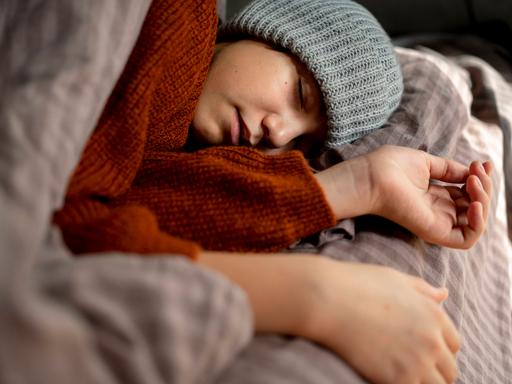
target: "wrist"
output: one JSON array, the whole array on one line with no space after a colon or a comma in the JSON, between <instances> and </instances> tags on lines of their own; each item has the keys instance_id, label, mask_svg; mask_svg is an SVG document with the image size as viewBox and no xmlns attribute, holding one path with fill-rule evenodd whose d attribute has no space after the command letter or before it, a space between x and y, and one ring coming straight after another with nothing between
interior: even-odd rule
<instances>
[{"instance_id":1,"label":"wrist","mask_svg":"<svg viewBox=\"0 0 512 384\"><path fill-rule=\"evenodd\" d=\"M302 337L312 340L322 345L330 347L333 343L333 337L340 338L345 332L345 328L340 328L340 324L348 324L351 320L350 301L354 299L354 295L357 291L354 285L354 278L351 266L354 263L341 262L325 258L317 258L317 262L310 266L310 274L305 297L308 302L309 314L301 324L299 332Z\"/></svg>"},{"instance_id":2,"label":"wrist","mask_svg":"<svg viewBox=\"0 0 512 384\"><path fill-rule=\"evenodd\" d=\"M371 166L370 159L366 154L340 163L316 174L317 179L335 216L338 220L373 213L376 209L375 205L377 192L371 174Z\"/></svg>"}]
</instances>

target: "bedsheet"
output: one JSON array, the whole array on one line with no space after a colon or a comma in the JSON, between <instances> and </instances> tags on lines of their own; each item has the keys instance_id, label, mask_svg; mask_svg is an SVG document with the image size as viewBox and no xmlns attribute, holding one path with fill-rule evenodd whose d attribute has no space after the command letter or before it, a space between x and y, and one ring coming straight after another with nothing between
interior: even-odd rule
<instances>
[{"instance_id":1,"label":"bedsheet","mask_svg":"<svg viewBox=\"0 0 512 384\"><path fill-rule=\"evenodd\" d=\"M383 219L371 216L341 221L337 226L294 245L291 250L314 252L334 259L385 265L413 275L420 276L433 285L449 287L450 295L444 306L461 334L462 346L456 360L460 369L459 384L489 383L512 384L512 316L509 268L512 254L510 236L512 192L510 186L512 167L510 162L512 109L512 88L505 78L482 59L464 53L448 42L438 43L435 48L444 48L445 56L424 46L414 49L396 48L404 74L405 90L401 105L385 127L356 142L325 153L313 163L316 169L320 169L369 151L385 144L401 145L421 149L437 155L449 157L468 164L473 159L491 159L496 167L492 178L494 190L491 212L486 232L471 250L455 250L427 244L400 227ZM251 376L243 378L245 383L365 383L363 379L329 352L319 346L304 340L266 336L256 337L223 376L219 383L238 383L247 371ZM481 47L482 43L467 39L468 48ZM507 70L506 62L502 62L502 72Z\"/></svg>"}]
</instances>

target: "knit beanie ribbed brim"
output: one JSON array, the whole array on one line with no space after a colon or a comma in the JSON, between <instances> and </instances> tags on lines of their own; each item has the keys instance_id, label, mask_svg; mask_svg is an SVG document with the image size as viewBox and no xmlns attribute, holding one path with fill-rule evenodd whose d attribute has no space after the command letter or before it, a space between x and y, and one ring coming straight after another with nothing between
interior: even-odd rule
<instances>
[{"instance_id":1,"label":"knit beanie ribbed brim","mask_svg":"<svg viewBox=\"0 0 512 384\"><path fill-rule=\"evenodd\" d=\"M308 68L315 78L322 93L327 116L327 136L325 146L334 147L351 142L382 126L399 104L403 88L401 71L390 39L376 19L362 6L350 0L255 0L221 26L219 33L220 39L238 38L245 36L262 40L290 51Z\"/></svg>"}]
</instances>

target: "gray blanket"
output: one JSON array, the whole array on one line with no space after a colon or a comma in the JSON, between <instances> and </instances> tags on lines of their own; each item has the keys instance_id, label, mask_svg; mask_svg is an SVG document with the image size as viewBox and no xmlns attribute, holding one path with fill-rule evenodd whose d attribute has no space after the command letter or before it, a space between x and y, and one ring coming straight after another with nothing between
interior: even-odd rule
<instances>
[{"instance_id":1,"label":"gray blanket","mask_svg":"<svg viewBox=\"0 0 512 384\"><path fill-rule=\"evenodd\" d=\"M361 378L333 353L303 339L251 334L251 313L243 291L221 276L177 257L151 258L113 254L74 260L63 245L57 230L50 225L51 212L62 203L67 180L134 43L150 0L83 1L79 0L5 0L0 3L0 205L0 383L271 383L362 383ZM352 145L324 154L314 166L321 168L387 143L410 146L465 161L471 158L492 158L497 167L493 179L495 193L487 232L471 251L458 251L427 245L397 226L372 216L340 222L338 226L295 245L294 249L320 253L328 257L388 265L423 278L435 285L446 285L452 294L444 306L461 332L463 347L457 359L462 372L458 383L512 383L510 280L509 276L511 200L511 88L504 78L480 59L457 55L450 61L431 52L403 50L399 53L407 87L401 106L386 127Z\"/></svg>"}]
</instances>

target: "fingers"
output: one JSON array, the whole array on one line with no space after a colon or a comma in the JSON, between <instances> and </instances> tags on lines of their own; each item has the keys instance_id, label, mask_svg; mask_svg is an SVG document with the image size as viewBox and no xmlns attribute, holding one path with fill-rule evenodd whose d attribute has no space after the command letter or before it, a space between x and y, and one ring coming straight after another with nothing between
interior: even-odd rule
<instances>
[{"instance_id":1,"label":"fingers","mask_svg":"<svg viewBox=\"0 0 512 384\"><path fill-rule=\"evenodd\" d=\"M443 322L442 327L442 333L447 346L451 354L457 353L460 349L460 345L461 343L459 334L455 326L451 320L445 312L443 312L442 321Z\"/></svg>"},{"instance_id":2,"label":"fingers","mask_svg":"<svg viewBox=\"0 0 512 384\"><path fill-rule=\"evenodd\" d=\"M490 161L485 161L487 162L483 163L484 168L488 176L490 176L493 170L493 163Z\"/></svg>"},{"instance_id":3,"label":"fingers","mask_svg":"<svg viewBox=\"0 0 512 384\"><path fill-rule=\"evenodd\" d=\"M446 188L455 204L457 217L455 225L449 237L447 245L459 248L467 248L472 247L484 231L489 212L492 193L492 181L490 176L492 172L493 167L491 162L482 163L478 161L473 161L469 168L469 174L463 189L451 185Z\"/></svg>"},{"instance_id":4,"label":"fingers","mask_svg":"<svg viewBox=\"0 0 512 384\"><path fill-rule=\"evenodd\" d=\"M482 217L479 217L480 209L476 206L471 209L471 204L468 208L468 224L474 229L482 225L481 221L483 218L483 226L487 222L487 218L489 214L489 209L492 193L492 181L490 175L492 171L492 162L486 162L483 164L478 161L474 161L469 167L470 175L466 182L466 191L468 194L471 202L480 202L482 210L481 208Z\"/></svg>"},{"instance_id":5,"label":"fingers","mask_svg":"<svg viewBox=\"0 0 512 384\"><path fill-rule=\"evenodd\" d=\"M408 275L404 275L411 280L410 281L415 289L420 293L440 303L447 299L449 294L447 288L443 287L436 288L419 277ZM442 334L447 345L452 354L457 352L460 348L460 337L453 323L446 313L442 312L441 320L442 322Z\"/></svg>"},{"instance_id":6,"label":"fingers","mask_svg":"<svg viewBox=\"0 0 512 384\"><path fill-rule=\"evenodd\" d=\"M467 193L463 188L454 186L445 187L454 203L455 203L456 209L458 215L463 214L465 215L470 203L470 199Z\"/></svg>"},{"instance_id":7,"label":"fingers","mask_svg":"<svg viewBox=\"0 0 512 384\"><path fill-rule=\"evenodd\" d=\"M483 206L480 202L472 202L469 206L466 214L467 220L467 225L463 227L465 230L465 238L469 238L469 236L480 236L483 232L485 228L486 217Z\"/></svg>"},{"instance_id":8,"label":"fingers","mask_svg":"<svg viewBox=\"0 0 512 384\"><path fill-rule=\"evenodd\" d=\"M440 373L435 369L432 369L428 374L428 376L421 380L421 384L447 384L447 383Z\"/></svg>"},{"instance_id":9,"label":"fingers","mask_svg":"<svg viewBox=\"0 0 512 384\"><path fill-rule=\"evenodd\" d=\"M437 371L436 371L439 375L438 379L440 378L442 383L454 383L458 375L458 370L455 355L445 346L443 346L437 365L436 364Z\"/></svg>"},{"instance_id":10,"label":"fingers","mask_svg":"<svg viewBox=\"0 0 512 384\"><path fill-rule=\"evenodd\" d=\"M445 287L438 288L431 285L424 280L418 277L410 276L412 283L413 287L419 292L424 295L434 300L439 303L440 303L447 299L448 295L448 291Z\"/></svg>"},{"instance_id":11,"label":"fingers","mask_svg":"<svg viewBox=\"0 0 512 384\"><path fill-rule=\"evenodd\" d=\"M440 303L447 299L449 293L445 287L437 288L429 284L421 278L410 276L414 288L419 292L439 303ZM450 352L455 354L460 348L460 338L458 332L449 317L445 313L442 317L442 322L443 336Z\"/></svg>"},{"instance_id":12,"label":"fingers","mask_svg":"<svg viewBox=\"0 0 512 384\"><path fill-rule=\"evenodd\" d=\"M428 154L426 154L430 164L430 178L450 183L463 183L466 179L469 174L469 169L462 164L455 161L443 158Z\"/></svg>"},{"instance_id":13,"label":"fingers","mask_svg":"<svg viewBox=\"0 0 512 384\"><path fill-rule=\"evenodd\" d=\"M454 383L458 375L458 370L456 362L456 354L460 349L460 336L452 322L445 313L443 328L443 336L446 344L443 346L440 357L437 364L437 369L444 379L446 383Z\"/></svg>"},{"instance_id":14,"label":"fingers","mask_svg":"<svg viewBox=\"0 0 512 384\"><path fill-rule=\"evenodd\" d=\"M493 167L492 162L488 161L482 164L480 161L473 161L470 166L470 174L477 176L479 180L482 184L486 193L490 194L492 191L492 181L490 177L492 173Z\"/></svg>"},{"instance_id":15,"label":"fingers","mask_svg":"<svg viewBox=\"0 0 512 384\"><path fill-rule=\"evenodd\" d=\"M466 190L472 202L478 202L482 204L483 212L484 225L487 219L489 210L492 193L492 181L490 175L492 171L492 163L490 162L482 163L475 160L470 166L470 175L466 183ZM470 219L469 212L468 213L468 219ZM476 227L478 223L473 223ZM472 223L468 223L472 226Z\"/></svg>"},{"instance_id":16,"label":"fingers","mask_svg":"<svg viewBox=\"0 0 512 384\"><path fill-rule=\"evenodd\" d=\"M444 243L444 245L455 248L467 249L474 245L485 229L485 222L482 205L478 202L471 202L466 212L457 214L457 226L453 228L449 235Z\"/></svg>"},{"instance_id":17,"label":"fingers","mask_svg":"<svg viewBox=\"0 0 512 384\"><path fill-rule=\"evenodd\" d=\"M493 165L491 161L487 161L483 164L478 161L473 161L469 168L456 161L447 159L426 153L425 154L429 162L430 168L430 174L431 178L445 182L452 183L462 183L466 181L467 177L471 174L477 175L482 183L486 192L490 194L492 190L492 184L490 178L493 169Z\"/></svg>"},{"instance_id":18,"label":"fingers","mask_svg":"<svg viewBox=\"0 0 512 384\"><path fill-rule=\"evenodd\" d=\"M455 381L450 381L446 379L438 369L432 369L428 374L428 376L421 380L421 384L451 384Z\"/></svg>"},{"instance_id":19,"label":"fingers","mask_svg":"<svg viewBox=\"0 0 512 384\"><path fill-rule=\"evenodd\" d=\"M436 344L436 348L435 369L431 370L422 382L429 383L454 383L458 375L458 370L456 362L456 354L460 349L460 338L459 334L450 318L444 310L438 307L439 318L441 327L442 341Z\"/></svg>"},{"instance_id":20,"label":"fingers","mask_svg":"<svg viewBox=\"0 0 512 384\"><path fill-rule=\"evenodd\" d=\"M443 245L456 248L466 249L472 246L478 239L485 229L485 218L483 213L482 204L479 202L473 202L468 193L462 188L449 186L451 187L445 187L449 194L455 206L455 218L452 229L443 243Z\"/></svg>"}]
</instances>

